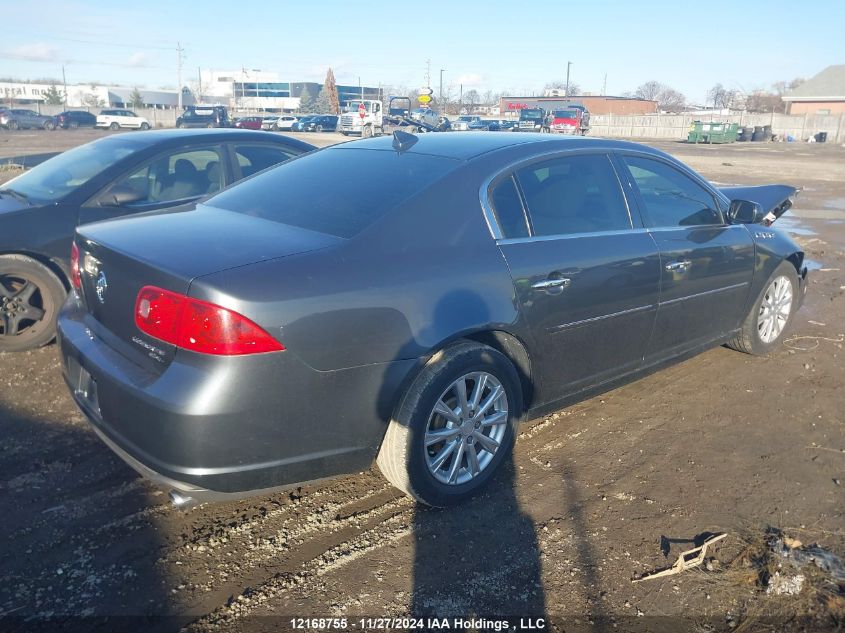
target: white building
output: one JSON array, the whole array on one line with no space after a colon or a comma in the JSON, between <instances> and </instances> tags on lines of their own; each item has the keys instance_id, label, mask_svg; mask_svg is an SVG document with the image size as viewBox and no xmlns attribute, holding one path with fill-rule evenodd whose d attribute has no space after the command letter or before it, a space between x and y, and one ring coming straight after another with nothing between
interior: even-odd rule
<instances>
[{"instance_id":1,"label":"white building","mask_svg":"<svg viewBox=\"0 0 845 633\"><path fill-rule=\"evenodd\" d=\"M223 104L237 110L296 110L299 106L299 98L291 96L291 83L280 81L278 73L258 70L241 69L236 71L223 71L201 70L199 75L200 83L197 90L202 96L203 102Z\"/></svg>"},{"instance_id":2,"label":"white building","mask_svg":"<svg viewBox=\"0 0 845 633\"><path fill-rule=\"evenodd\" d=\"M104 86L85 84L67 85L67 94L66 105L70 108L101 107L115 106L120 107L129 107L133 87ZM46 95L54 84L11 82L0 82L0 105L9 105L30 106L46 103ZM148 107L167 108L176 108L178 103L178 93L174 90L149 90L138 88L144 103ZM183 105L193 104L193 96L188 92L183 92ZM61 84L55 84L55 88L63 95L66 88Z\"/></svg>"}]
</instances>

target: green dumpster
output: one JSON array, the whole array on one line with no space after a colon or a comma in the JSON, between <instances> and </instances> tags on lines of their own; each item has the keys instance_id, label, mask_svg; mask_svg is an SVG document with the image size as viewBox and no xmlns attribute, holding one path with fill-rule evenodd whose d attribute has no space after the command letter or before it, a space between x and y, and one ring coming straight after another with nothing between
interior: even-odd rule
<instances>
[{"instance_id":1,"label":"green dumpster","mask_svg":"<svg viewBox=\"0 0 845 633\"><path fill-rule=\"evenodd\" d=\"M738 128L738 124L734 123L723 123L695 121L691 126L688 136L687 142L694 143L714 143L718 144L735 142L737 138Z\"/></svg>"}]
</instances>

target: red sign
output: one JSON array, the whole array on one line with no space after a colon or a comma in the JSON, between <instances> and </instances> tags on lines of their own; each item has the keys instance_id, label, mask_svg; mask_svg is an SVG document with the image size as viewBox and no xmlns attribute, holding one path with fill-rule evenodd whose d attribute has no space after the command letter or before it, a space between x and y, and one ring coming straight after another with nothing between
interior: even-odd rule
<instances>
[{"instance_id":1,"label":"red sign","mask_svg":"<svg viewBox=\"0 0 845 633\"><path fill-rule=\"evenodd\" d=\"M366 109L365 104L361 103L358 108L358 113L359 115L362 119L366 117Z\"/></svg>"},{"instance_id":2,"label":"red sign","mask_svg":"<svg viewBox=\"0 0 845 633\"><path fill-rule=\"evenodd\" d=\"M529 108L528 104L522 103L507 102L507 108L510 110L516 110Z\"/></svg>"}]
</instances>

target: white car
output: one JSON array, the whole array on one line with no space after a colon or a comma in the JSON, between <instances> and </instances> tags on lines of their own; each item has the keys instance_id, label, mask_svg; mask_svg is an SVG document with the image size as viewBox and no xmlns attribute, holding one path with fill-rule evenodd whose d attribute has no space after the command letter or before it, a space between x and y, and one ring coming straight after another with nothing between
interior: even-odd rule
<instances>
[{"instance_id":1,"label":"white car","mask_svg":"<svg viewBox=\"0 0 845 633\"><path fill-rule=\"evenodd\" d=\"M146 118L137 116L134 112L128 110L114 109L109 110L102 110L97 116L95 127L116 130L122 128L130 128L134 129L147 130L151 127L149 122Z\"/></svg>"},{"instance_id":2,"label":"white car","mask_svg":"<svg viewBox=\"0 0 845 633\"><path fill-rule=\"evenodd\" d=\"M274 130L285 130L289 131L292 129L292 125L297 122L298 118L296 116L286 115L282 115L284 116L279 116L273 127Z\"/></svg>"}]
</instances>

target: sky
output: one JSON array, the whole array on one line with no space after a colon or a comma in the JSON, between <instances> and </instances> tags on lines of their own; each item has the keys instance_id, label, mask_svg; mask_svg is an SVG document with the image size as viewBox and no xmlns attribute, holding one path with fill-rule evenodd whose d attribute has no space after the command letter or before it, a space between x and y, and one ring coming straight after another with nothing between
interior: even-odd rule
<instances>
[{"instance_id":1,"label":"sky","mask_svg":"<svg viewBox=\"0 0 845 633\"><path fill-rule=\"evenodd\" d=\"M584 90L600 95L606 78L606 95L632 92L645 81L656 80L684 93L690 102L702 103L709 88L717 83L745 92L768 88L776 81L812 76L830 64L845 64L845 1L841 0L732 0L712 0L702 3L637 0L584 0L579 2L453 1L322 0L231 3L214 0L144 0L122 3L93 0L39 0L36 12L28 1L4 3L0 45L0 77L61 78L64 64L68 83L98 83L157 88L177 85L177 42L184 50L183 85L196 80L198 69L229 70L244 68L278 72L282 81L324 81L327 68L332 67L339 84L423 87L430 66L430 83L437 95L442 68L444 88L501 92L525 96L542 90L546 83L565 79L567 62L571 62L570 79Z\"/></svg>"}]
</instances>

